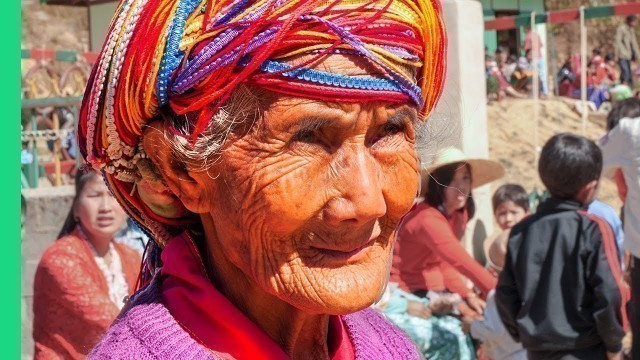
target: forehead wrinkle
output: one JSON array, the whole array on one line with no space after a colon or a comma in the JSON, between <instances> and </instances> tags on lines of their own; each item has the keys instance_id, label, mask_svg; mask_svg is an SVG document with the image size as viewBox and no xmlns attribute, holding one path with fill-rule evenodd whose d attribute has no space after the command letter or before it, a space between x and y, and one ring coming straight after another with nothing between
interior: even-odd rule
<instances>
[{"instance_id":1,"label":"forehead wrinkle","mask_svg":"<svg viewBox=\"0 0 640 360\"><path fill-rule=\"evenodd\" d=\"M300 120L295 126L300 131L313 131L331 124L334 120L326 117L316 116L312 116L310 117L306 117Z\"/></svg>"},{"instance_id":2,"label":"forehead wrinkle","mask_svg":"<svg viewBox=\"0 0 640 360\"><path fill-rule=\"evenodd\" d=\"M333 125L338 126L351 123L360 111L361 107L359 105L351 103L330 102L326 102L315 100L305 99L299 102L295 99L289 98L281 104L273 109L270 117L274 118L279 117L284 117L292 120L284 120L285 128L290 128L314 130L327 125ZM291 104L292 100L296 103Z\"/></svg>"}]
</instances>

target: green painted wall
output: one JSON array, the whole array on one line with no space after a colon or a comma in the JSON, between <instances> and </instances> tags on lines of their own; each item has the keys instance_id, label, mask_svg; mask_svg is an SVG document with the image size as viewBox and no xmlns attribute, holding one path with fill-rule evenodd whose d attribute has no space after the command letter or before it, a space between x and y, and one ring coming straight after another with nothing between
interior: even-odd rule
<instances>
[{"instance_id":1,"label":"green painted wall","mask_svg":"<svg viewBox=\"0 0 640 360\"><path fill-rule=\"evenodd\" d=\"M480 0L483 6L484 19L487 20L494 19L496 11L517 11L522 15L529 14L533 11L540 12L545 12L544 4L544 0ZM497 46L497 31L484 31L484 42L490 54L494 52ZM538 31L543 33L546 29L546 25L538 25ZM525 37L523 32L521 38Z\"/></svg>"},{"instance_id":2,"label":"green painted wall","mask_svg":"<svg viewBox=\"0 0 640 360\"><path fill-rule=\"evenodd\" d=\"M532 11L540 12L544 12L545 11L544 2L543 0L519 0L520 4L520 6L519 10L523 13L529 13ZM510 0L510 3L514 1Z\"/></svg>"},{"instance_id":3,"label":"green painted wall","mask_svg":"<svg viewBox=\"0 0 640 360\"><path fill-rule=\"evenodd\" d=\"M544 5L544 0L480 0L485 10L517 10L529 12L534 10L540 12L545 10Z\"/></svg>"}]
</instances>

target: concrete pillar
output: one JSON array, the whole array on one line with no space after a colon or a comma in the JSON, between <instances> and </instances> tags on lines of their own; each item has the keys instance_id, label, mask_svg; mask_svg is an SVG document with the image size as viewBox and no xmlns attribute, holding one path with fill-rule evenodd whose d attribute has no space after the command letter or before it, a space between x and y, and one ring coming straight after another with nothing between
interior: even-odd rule
<instances>
[{"instance_id":1,"label":"concrete pillar","mask_svg":"<svg viewBox=\"0 0 640 360\"><path fill-rule=\"evenodd\" d=\"M424 164L432 162L433 154L445 146L455 146L461 149L470 157L489 158L488 144L485 73L484 68L484 47L483 36L484 22L481 2L474 0L443 0L442 2L448 36L448 65L444 93L434 113L430 118L427 127L426 142L419 149ZM473 191L477 209L476 215L468 227L464 242L465 247L480 261L485 261L481 243L494 229L492 208L490 203L491 191L490 186L483 186Z\"/></svg>"}]
</instances>

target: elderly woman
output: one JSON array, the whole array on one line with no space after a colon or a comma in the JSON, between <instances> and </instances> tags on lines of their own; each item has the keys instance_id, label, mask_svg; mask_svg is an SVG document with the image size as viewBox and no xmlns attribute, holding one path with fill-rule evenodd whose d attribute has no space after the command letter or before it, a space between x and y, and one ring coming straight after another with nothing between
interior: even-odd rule
<instances>
[{"instance_id":1,"label":"elderly woman","mask_svg":"<svg viewBox=\"0 0 640 360\"><path fill-rule=\"evenodd\" d=\"M418 188L418 161L415 150L415 126L430 112L440 94L444 71L445 41L438 0L362 1L284 1L134 0L121 3L85 95L80 120L80 148L91 165L102 170L108 184L127 212L152 235L142 275L143 286L92 353L93 358L382 359L412 359L420 356L407 337L368 307L377 300L385 284L397 224L410 207Z\"/></svg>"}]
</instances>

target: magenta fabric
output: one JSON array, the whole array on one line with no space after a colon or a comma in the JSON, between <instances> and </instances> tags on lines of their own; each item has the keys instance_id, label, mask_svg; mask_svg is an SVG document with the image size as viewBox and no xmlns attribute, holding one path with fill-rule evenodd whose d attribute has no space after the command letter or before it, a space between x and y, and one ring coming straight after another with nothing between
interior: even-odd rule
<instances>
[{"instance_id":1,"label":"magenta fabric","mask_svg":"<svg viewBox=\"0 0 640 360\"><path fill-rule=\"evenodd\" d=\"M208 323L226 324L226 326L212 326L206 342L184 323L175 317L164 302L163 282L173 276L163 268L153 279L149 286L135 297L131 304L126 307L123 312L89 356L91 359L244 359L246 354L231 355L226 348L206 348L229 341L229 336L244 336L243 345L250 339L247 335L255 335L255 331L261 331L251 322L250 331L244 334L234 332L246 330L244 321L241 326L230 326L229 321L238 321L240 311L224 298L214 300L211 309L226 301L224 312L219 310L201 318ZM372 309L368 308L355 313L331 318L329 343L334 349L333 359L339 360L354 359L362 360L421 359L418 351L405 334ZM261 358L275 359L288 358L281 349L268 347L260 348L267 352L262 354ZM182 235L169 242L184 250L191 251ZM264 337L258 343L247 345L255 348L259 348L264 345ZM168 281L175 292L176 281ZM234 315L228 318L228 310ZM181 239L183 246L177 246Z\"/></svg>"}]
</instances>

